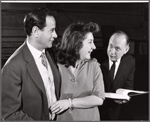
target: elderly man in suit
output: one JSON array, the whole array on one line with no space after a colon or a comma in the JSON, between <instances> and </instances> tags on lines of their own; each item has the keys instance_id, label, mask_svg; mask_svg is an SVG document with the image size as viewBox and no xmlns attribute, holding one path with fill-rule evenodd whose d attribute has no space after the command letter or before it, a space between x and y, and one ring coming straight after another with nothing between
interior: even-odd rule
<instances>
[{"instance_id":1,"label":"elderly man in suit","mask_svg":"<svg viewBox=\"0 0 150 122\"><path fill-rule=\"evenodd\" d=\"M7 61L2 69L1 73L2 79L1 77L2 85L2 114L1 119L4 120L55 120L55 115L50 112L50 106L59 98L60 84L60 76L55 62L51 54L52 53L48 53L47 48L52 48L52 43L57 36L56 31L55 33L56 22L53 15L47 8L42 7L34 10L25 16L24 23L24 27L27 37L25 41L10 57Z\"/></svg>"},{"instance_id":2,"label":"elderly man in suit","mask_svg":"<svg viewBox=\"0 0 150 122\"><path fill-rule=\"evenodd\" d=\"M128 54L127 53L129 49L129 40L127 34L121 31L117 31L111 36L109 41L107 50L108 60L101 65L101 67L103 75L105 88L105 92L116 92L116 91L118 88L133 89L134 81L135 63L135 58ZM127 102L128 101L122 100L105 99L103 106L100 108L101 114L101 120L118 120L121 107L121 104L123 104Z\"/></svg>"}]
</instances>

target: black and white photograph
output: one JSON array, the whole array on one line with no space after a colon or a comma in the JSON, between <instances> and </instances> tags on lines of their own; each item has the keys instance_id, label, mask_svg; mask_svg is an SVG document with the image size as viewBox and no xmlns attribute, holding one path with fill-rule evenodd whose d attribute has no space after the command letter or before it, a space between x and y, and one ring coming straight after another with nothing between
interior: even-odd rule
<instances>
[{"instance_id":1,"label":"black and white photograph","mask_svg":"<svg viewBox=\"0 0 150 122\"><path fill-rule=\"evenodd\" d=\"M1 74L0 78L1 94L1 109L0 116L1 121L87 121L149 121L149 34L149 1L144 0L142 1L78 1L8 1L3 0L1 3Z\"/></svg>"}]
</instances>

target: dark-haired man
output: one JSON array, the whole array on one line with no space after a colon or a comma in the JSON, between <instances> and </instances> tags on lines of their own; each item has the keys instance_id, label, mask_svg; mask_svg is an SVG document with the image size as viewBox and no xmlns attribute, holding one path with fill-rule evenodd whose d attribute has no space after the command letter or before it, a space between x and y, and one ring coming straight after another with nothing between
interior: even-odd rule
<instances>
[{"instance_id":1,"label":"dark-haired man","mask_svg":"<svg viewBox=\"0 0 150 122\"><path fill-rule=\"evenodd\" d=\"M24 27L27 37L24 43L12 54L3 67L1 73L2 79L1 77L2 85L2 120L54 120L56 116L49 111L50 106L59 98L60 82L60 77L59 72L51 54L47 52L47 48L51 48L53 42L57 35L55 31L56 23L55 19L51 12L45 7L35 9L25 16L24 21Z\"/></svg>"}]
</instances>

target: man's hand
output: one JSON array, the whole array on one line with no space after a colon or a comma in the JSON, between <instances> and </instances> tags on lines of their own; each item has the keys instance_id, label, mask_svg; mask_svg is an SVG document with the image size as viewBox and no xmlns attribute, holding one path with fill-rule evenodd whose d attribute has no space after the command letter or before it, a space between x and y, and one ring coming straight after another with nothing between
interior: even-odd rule
<instances>
[{"instance_id":1,"label":"man's hand","mask_svg":"<svg viewBox=\"0 0 150 122\"><path fill-rule=\"evenodd\" d=\"M129 100L114 100L116 103L121 104L128 103L126 102L130 101L131 97Z\"/></svg>"}]
</instances>

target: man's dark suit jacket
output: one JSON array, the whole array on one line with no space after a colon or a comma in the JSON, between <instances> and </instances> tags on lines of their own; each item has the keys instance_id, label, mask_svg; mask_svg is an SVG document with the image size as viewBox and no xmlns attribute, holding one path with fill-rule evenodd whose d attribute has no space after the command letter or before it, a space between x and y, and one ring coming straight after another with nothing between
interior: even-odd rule
<instances>
[{"instance_id":1,"label":"man's dark suit jacket","mask_svg":"<svg viewBox=\"0 0 150 122\"><path fill-rule=\"evenodd\" d=\"M116 91L118 88L133 89L134 81L135 64L135 58L128 54L125 54L121 59L119 67L114 80L112 84L110 81L109 66L109 62L108 60L101 65L101 67L103 75L105 88L105 92L116 92ZM120 108L121 106L118 104L113 101L115 100L110 99L106 99L104 102L103 106L100 108L101 114L101 119L104 120L117 120L119 116ZM107 109L107 113L106 111Z\"/></svg>"},{"instance_id":2,"label":"man's dark suit jacket","mask_svg":"<svg viewBox=\"0 0 150 122\"><path fill-rule=\"evenodd\" d=\"M2 74L2 80L1 78L2 84L2 119L7 120L48 120L49 118L49 112L47 99L45 90L43 82L40 74L36 65L33 57L31 53L28 48L26 43L25 43L19 47L12 55L8 60L2 69L1 76ZM58 70L56 64L48 52L46 50L46 54L49 62L52 69L54 79L55 89L57 99L59 98L60 86L60 75Z\"/></svg>"}]
</instances>

